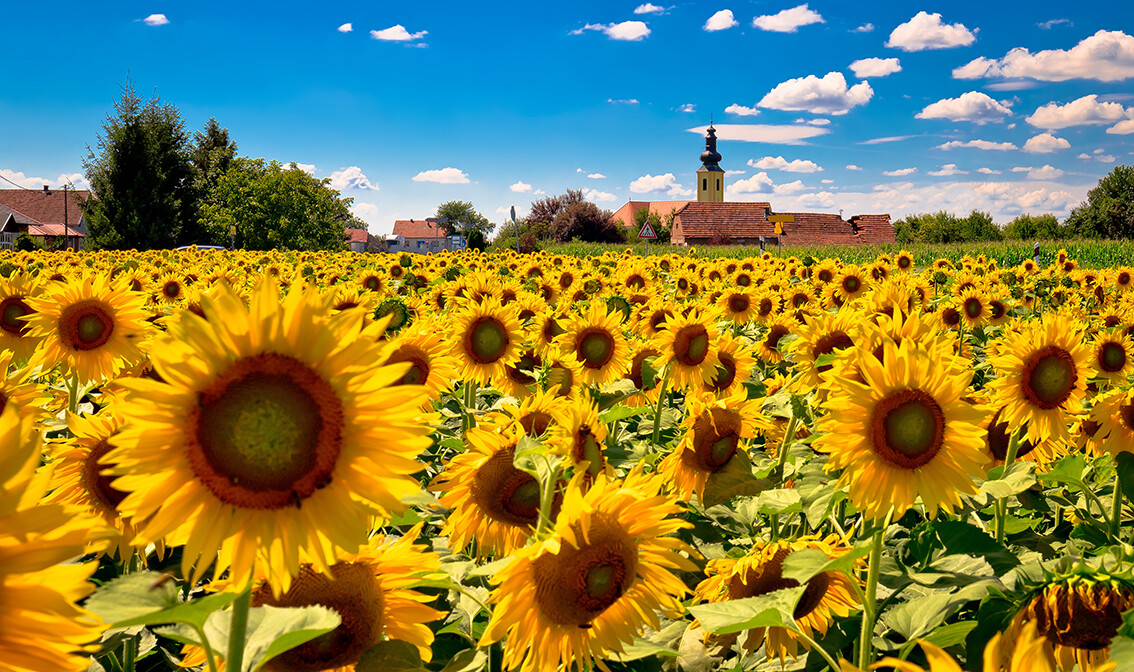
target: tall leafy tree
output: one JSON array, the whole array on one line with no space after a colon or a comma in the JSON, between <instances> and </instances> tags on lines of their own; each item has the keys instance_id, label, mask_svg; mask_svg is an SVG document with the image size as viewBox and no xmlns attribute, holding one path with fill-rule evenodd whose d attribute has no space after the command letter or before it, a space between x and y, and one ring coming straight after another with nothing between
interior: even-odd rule
<instances>
[{"instance_id":1,"label":"tall leafy tree","mask_svg":"<svg viewBox=\"0 0 1134 672\"><path fill-rule=\"evenodd\" d=\"M330 178L317 179L295 166L285 167L278 162L237 157L218 182L213 197L202 206L201 220L212 235L227 238L231 226L236 226L235 245L239 248L258 250L279 249L312 250L344 250L344 230L346 225L355 221L348 209L354 199L340 197L339 192L329 186Z\"/></svg>"},{"instance_id":2,"label":"tall leafy tree","mask_svg":"<svg viewBox=\"0 0 1134 672\"><path fill-rule=\"evenodd\" d=\"M449 201L438 206L435 217L448 220L442 223L441 227L448 236L457 233L462 233L467 235L473 231L478 231L484 234L490 233L494 225L489 220L476 210L472 202L458 201Z\"/></svg>"},{"instance_id":3,"label":"tall leafy tree","mask_svg":"<svg viewBox=\"0 0 1134 672\"><path fill-rule=\"evenodd\" d=\"M209 202L214 198L218 182L231 166L237 152L237 144L230 139L228 129L221 127L215 118L210 118L203 131L197 131L194 135L191 158L194 171L193 183L196 196L201 204ZM206 244L227 242L226 238L218 237L215 230L208 227L206 222L196 218L192 223L185 225L180 234L179 239L182 244Z\"/></svg>"},{"instance_id":4,"label":"tall leafy tree","mask_svg":"<svg viewBox=\"0 0 1134 672\"><path fill-rule=\"evenodd\" d=\"M1101 179L1096 187L1088 192L1088 200L1073 210L1067 221L1067 226L1080 236L1086 237L1125 238L1134 238L1134 165L1117 165L1113 170Z\"/></svg>"},{"instance_id":5,"label":"tall leafy tree","mask_svg":"<svg viewBox=\"0 0 1134 672\"><path fill-rule=\"evenodd\" d=\"M197 220L197 205L190 141L178 109L155 95L144 103L128 81L112 113L108 115L98 139L98 154L88 146L88 155L82 165L94 196L86 203L86 215L90 231L89 244L96 248L117 249L149 249L174 247L181 239L182 232L194 228Z\"/></svg>"}]
</instances>

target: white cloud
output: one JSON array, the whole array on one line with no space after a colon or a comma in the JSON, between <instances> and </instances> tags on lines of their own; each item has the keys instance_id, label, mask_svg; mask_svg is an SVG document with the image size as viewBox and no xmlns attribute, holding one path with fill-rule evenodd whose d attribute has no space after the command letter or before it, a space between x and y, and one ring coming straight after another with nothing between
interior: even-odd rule
<instances>
[{"instance_id":1,"label":"white cloud","mask_svg":"<svg viewBox=\"0 0 1134 672\"><path fill-rule=\"evenodd\" d=\"M1035 180L1052 180L1064 176L1064 171L1049 165L1045 165L1039 168L1029 166L1025 167L1018 166L1012 168L1012 172L1026 172L1028 179Z\"/></svg>"},{"instance_id":2,"label":"white cloud","mask_svg":"<svg viewBox=\"0 0 1134 672\"><path fill-rule=\"evenodd\" d=\"M23 172L8 170L10 169L0 169L0 176L11 182L30 189L40 189L45 184L52 184L47 178L26 176ZM7 188L9 185L5 183L0 188Z\"/></svg>"},{"instance_id":3,"label":"white cloud","mask_svg":"<svg viewBox=\"0 0 1134 672\"><path fill-rule=\"evenodd\" d=\"M1114 126L1107 129L1105 133L1110 134L1126 135L1134 133L1134 119L1128 119L1120 122Z\"/></svg>"},{"instance_id":4,"label":"white cloud","mask_svg":"<svg viewBox=\"0 0 1134 672\"><path fill-rule=\"evenodd\" d=\"M158 26L166 25L170 23L165 14L157 13L145 17L142 21L145 25L153 27Z\"/></svg>"},{"instance_id":5,"label":"white cloud","mask_svg":"<svg viewBox=\"0 0 1134 672\"><path fill-rule=\"evenodd\" d=\"M611 104L634 105L638 105L640 101L636 98L622 99L615 99L609 98L605 101Z\"/></svg>"},{"instance_id":6,"label":"white cloud","mask_svg":"<svg viewBox=\"0 0 1134 672\"><path fill-rule=\"evenodd\" d=\"M367 177L358 166L350 166L345 168L332 172L330 176L330 186L335 189L341 191L350 189L361 190L369 190L378 191L380 186L376 183L371 183Z\"/></svg>"},{"instance_id":7,"label":"white cloud","mask_svg":"<svg viewBox=\"0 0 1134 672\"><path fill-rule=\"evenodd\" d=\"M823 184L833 184L835 180L829 179L824 179L820 181Z\"/></svg>"},{"instance_id":8,"label":"white cloud","mask_svg":"<svg viewBox=\"0 0 1134 672\"><path fill-rule=\"evenodd\" d=\"M1029 139L1023 146L1023 151L1030 153L1051 153L1062 149L1066 149L1070 148L1070 143L1065 139L1057 137L1049 133L1041 133Z\"/></svg>"},{"instance_id":9,"label":"white cloud","mask_svg":"<svg viewBox=\"0 0 1134 672\"><path fill-rule=\"evenodd\" d=\"M828 119L822 118L816 118L818 119L804 120L796 119L796 124L801 122L814 126L825 126L830 124L832 122Z\"/></svg>"},{"instance_id":10,"label":"white cloud","mask_svg":"<svg viewBox=\"0 0 1134 672\"><path fill-rule=\"evenodd\" d=\"M633 10L633 13L638 15L645 14L661 14L666 11L664 7L660 7L649 3L641 4Z\"/></svg>"},{"instance_id":11,"label":"white cloud","mask_svg":"<svg viewBox=\"0 0 1134 672\"><path fill-rule=\"evenodd\" d=\"M586 199L595 203L610 202L618 200L618 198L615 194L592 189L584 189L584 196Z\"/></svg>"},{"instance_id":12,"label":"white cloud","mask_svg":"<svg viewBox=\"0 0 1134 672\"><path fill-rule=\"evenodd\" d=\"M56 179L56 184L61 185L69 184L76 189L89 189L89 183L82 173L72 173L70 174L60 174Z\"/></svg>"},{"instance_id":13,"label":"white cloud","mask_svg":"<svg viewBox=\"0 0 1134 672\"><path fill-rule=\"evenodd\" d=\"M397 24L393 26L382 30L370 30L370 37L376 40L385 41L406 42L420 39L427 35L429 31L421 31L414 33L410 33L402 24Z\"/></svg>"},{"instance_id":14,"label":"white cloud","mask_svg":"<svg viewBox=\"0 0 1134 672\"><path fill-rule=\"evenodd\" d=\"M521 181L517 181L517 183L513 184L509 187L512 192L521 193L528 193L532 191L532 185L525 183Z\"/></svg>"},{"instance_id":15,"label":"white cloud","mask_svg":"<svg viewBox=\"0 0 1134 672\"><path fill-rule=\"evenodd\" d=\"M1079 154L1077 158L1087 160L1093 159L1105 163L1115 163L1116 157L1112 155L1103 153L1105 151L1100 148L1095 150L1092 154L1083 153Z\"/></svg>"},{"instance_id":16,"label":"white cloud","mask_svg":"<svg viewBox=\"0 0 1134 672\"><path fill-rule=\"evenodd\" d=\"M576 173L582 173L587 172L583 170L585 169L580 168L576 168Z\"/></svg>"},{"instance_id":17,"label":"white cloud","mask_svg":"<svg viewBox=\"0 0 1134 672\"><path fill-rule=\"evenodd\" d=\"M456 168L451 167L447 167L442 169L436 169L423 171L414 176L412 180L418 182L431 182L445 184L464 184L469 183L468 175Z\"/></svg>"},{"instance_id":18,"label":"white cloud","mask_svg":"<svg viewBox=\"0 0 1134 672\"><path fill-rule=\"evenodd\" d=\"M872 145L903 141L918 136L912 135L903 135L899 136L891 136L875 138L859 142L856 144L863 145Z\"/></svg>"},{"instance_id":19,"label":"white cloud","mask_svg":"<svg viewBox=\"0 0 1134 672\"><path fill-rule=\"evenodd\" d=\"M368 224L368 229L380 221L379 216L379 207L375 204L355 201L350 207L351 213Z\"/></svg>"},{"instance_id":20,"label":"white cloud","mask_svg":"<svg viewBox=\"0 0 1134 672\"><path fill-rule=\"evenodd\" d=\"M778 195L786 195L800 192L806 188L800 179L795 181L774 186L774 193Z\"/></svg>"},{"instance_id":21,"label":"white cloud","mask_svg":"<svg viewBox=\"0 0 1134 672\"><path fill-rule=\"evenodd\" d=\"M713 14L706 22L703 26L703 30L710 32L725 30L739 25L730 9L723 9Z\"/></svg>"},{"instance_id":22,"label":"white cloud","mask_svg":"<svg viewBox=\"0 0 1134 672\"><path fill-rule=\"evenodd\" d=\"M1039 22L1035 25L1044 30L1049 30L1056 25L1065 24L1069 27L1073 26L1073 24L1069 19L1063 18Z\"/></svg>"},{"instance_id":23,"label":"white cloud","mask_svg":"<svg viewBox=\"0 0 1134 672\"><path fill-rule=\"evenodd\" d=\"M917 172L917 167L912 167L908 168L899 169L888 171L883 171L883 175L894 177L901 176L907 176L913 174Z\"/></svg>"},{"instance_id":24,"label":"white cloud","mask_svg":"<svg viewBox=\"0 0 1134 672\"><path fill-rule=\"evenodd\" d=\"M822 172L823 170L819 165L809 160L805 160L797 159L789 162L781 156L766 156L757 161L749 160L747 163L750 167L767 170L778 170L786 172L809 173Z\"/></svg>"},{"instance_id":25,"label":"white cloud","mask_svg":"<svg viewBox=\"0 0 1134 672\"><path fill-rule=\"evenodd\" d=\"M754 27L767 31L793 33L797 31L799 27L817 23L824 23L822 16L809 8L807 3L793 8L784 10L772 15L763 15L754 18L752 23Z\"/></svg>"},{"instance_id":26,"label":"white cloud","mask_svg":"<svg viewBox=\"0 0 1134 672\"><path fill-rule=\"evenodd\" d=\"M768 176L766 172L760 172L749 178L738 180L726 186L726 193L732 194L759 193L772 193L775 186L773 181Z\"/></svg>"},{"instance_id":27,"label":"white cloud","mask_svg":"<svg viewBox=\"0 0 1134 672\"><path fill-rule=\"evenodd\" d=\"M864 170L861 167L854 164L848 164L845 168L847 169L845 170L856 171L860 171Z\"/></svg>"},{"instance_id":28,"label":"white cloud","mask_svg":"<svg viewBox=\"0 0 1134 672\"><path fill-rule=\"evenodd\" d=\"M1098 102L1098 94L1089 94L1064 105L1052 101L1038 109L1025 120L1031 125L1047 129L1059 129L1082 125L1104 125L1116 122L1129 116L1121 104L1113 102Z\"/></svg>"},{"instance_id":29,"label":"white cloud","mask_svg":"<svg viewBox=\"0 0 1134 672\"><path fill-rule=\"evenodd\" d=\"M817 114L844 115L853 107L866 104L872 97L873 91L868 82L862 82L848 88L845 78L841 72L831 72L821 78L811 75L801 78L793 78L779 84L763 97L757 105L763 108L792 111L805 111Z\"/></svg>"},{"instance_id":30,"label":"white cloud","mask_svg":"<svg viewBox=\"0 0 1134 672\"><path fill-rule=\"evenodd\" d=\"M591 173L586 175L587 178L592 179L605 179L607 176L603 174L595 172L597 173Z\"/></svg>"},{"instance_id":31,"label":"white cloud","mask_svg":"<svg viewBox=\"0 0 1134 672\"><path fill-rule=\"evenodd\" d=\"M682 105L678 109L678 111L686 113L692 113L696 112L696 108L695 104L691 103L687 103Z\"/></svg>"},{"instance_id":32,"label":"white cloud","mask_svg":"<svg viewBox=\"0 0 1134 672\"><path fill-rule=\"evenodd\" d=\"M1011 142L995 142L979 139L968 141L949 141L935 147L936 149L949 150L956 148L973 148L983 150L995 150L1000 151L1015 150L1019 148Z\"/></svg>"},{"instance_id":33,"label":"white cloud","mask_svg":"<svg viewBox=\"0 0 1134 672\"><path fill-rule=\"evenodd\" d=\"M589 30L604 32L609 39L624 41L641 41L650 34L650 30L646 23L634 20L608 24L587 24L582 28L570 31L569 35L579 35Z\"/></svg>"},{"instance_id":34,"label":"white cloud","mask_svg":"<svg viewBox=\"0 0 1134 672\"><path fill-rule=\"evenodd\" d=\"M1091 79L1108 82L1125 80L1134 76L1134 37L1121 31L1098 30L1095 34L1084 39L1069 50L1045 50L1034 53L1023 47L1013 48L1001 59L978 58L953 70L953 77L959 79L994 78L1026 78L1044 81L1065 81L1071 79Z\"/></svg>"},{"instance_id":35,"label":"white cloud","mask_svg":"<svg viewBox=\"0 0 1134 672\"><path fill-rule=\"evenodd\" d=\"M756 116L761 112L753 107L746 107L735 103L725 108L725 113L732 114L739 116Z\"/></svg>"},{"instance_id":36,"label":"white cloud","mask_svg":"<svg viewBox=\"0 0 1134 672\"><path fill-rule=\"evenodd\" d=\"M928 174L935 177L950 176L968 174L969 171L963 170L959 170L955 164L943 164L938 171L930 171Z\"/></svg>"},{"instance_id":37,"label":"white cloud","mask_svg":"<svg viewBox=\"0 0 1134 672\"><path fill-rule=\"evenodd\" d=\"M1002 171L984 167L976 169L978 173L992 175L999 175Z\"/></svg>"},{"instance_id":38,"label":"white cloud","mask_svg":"<svg viewBox=\"0 0 1134 672\"><path fill-rule=\"evenodd\" d=\"M725 173L726 176L738 175L742 175L748 172L745 170L726 170Z\"/></svg>"},{"instance_id":39,"label":"white cloud","mask_svg":"<svg viewBox=\"0 0 1134 672\"><path fill-rule=\"evenodd\" d=\"M874 32L875 28L874 24L868 22L861 25L849 32L860 33L867 33Z\"/></svg>"},{"instance_id":40,"label":"white cloud","mask_svg":"<svg viewBox=\"0 0 1134 672\"><path fill-rule=\"evenodd\" d=\"M946 119L952 121L968 121L978 124L983 124L992 121L999 121L1012 112L1005 104L995 100L983 93L975 91L963 93L959 98L942 99L925 107L922 111L914 116L919 119Z\"/></svg>"},{"instance_id":41,"label":"white cloud","mask_svg":"<svg viewBox=\"0 0 1134 672\"><path fill-rule=\"evenodd\" d=\"M308 164L296 162L294 161L284 165L284 169L298 169L312 176L315 171L316 167L314 164Z\"/></svg>"},{"instance_id":42,"label":"white cloud","mask_svg":"<svg viewBox=\"0 0 1134 672\"><path fill-rule=\"evenodd\" d=\"M352 23L348 22L341 25L337 28L338 32L345 33L352 32L353 28Z\"/></svg>"},{"instance_id":43,"label":"white cloud","mask_svg":"<svg viewBox=\"0 0 1134 672\"><path fill-rule=\"evenodd\" d=\"M692 190L684 188L677 182L673 173L667 173L660 175L643 175L632 182L629 187L630 192L639 194L664 191L670 196L687 196L693 194Z\"/></svg>"},{"instance_id":44,"label":"white cloud","mask_svg":"<svg viewBox=\"0 0 1134 672\"><path fill-rule=\"evenodd\" d=\"M976 38L974 33L960 23L943 24L939 13L929 14L925 11L921 11L908 21L896 27L891 33L886 46L912 52L933 49L944 49L971 45Z\"/></svg>"},{"instance_id":45,"label":"white cloud","mask_svg":"<svg viewBox=\"0 0 1134 672\"><path fill-rule=\"evenodd\" d=\"M726 124L716 125L717 137L723 140L795 145L804 144L807 139L830 133L829 129L798 125ZM685 130L704 136L707 126L697 126Z\"/></svg>"},{"instance_id":46,"label":"white cloud","mask_svg":"<svg viewBox=\"0 0 1134 672\"><path fill-rule=\"evenodd\" d=\"M871 77L884 77L897 72L901 72L900 62L898 58L867 58L854 61L849 67L854 73L857 78L864 79Z\"/></svg>"}]
</instances>

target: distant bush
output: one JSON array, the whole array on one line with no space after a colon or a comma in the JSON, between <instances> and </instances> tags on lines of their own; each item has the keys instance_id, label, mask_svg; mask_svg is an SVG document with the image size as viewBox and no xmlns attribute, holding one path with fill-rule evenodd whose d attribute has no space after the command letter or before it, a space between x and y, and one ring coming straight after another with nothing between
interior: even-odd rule
<instances>
[{"instance_id":1,"label":"distant bush","mask_svg":"<svg viewBox=\"0 0 1134 672\"><path fill-rule=\"evenodd\" d=\"M1049 213L1037 216L1026 214L1020 215L1007 224L1003 229L1004 238L1010 240L1060 240L1074 237L1073 231L1068 227L1061 225L1055 215Z\"/></svg>"}]
</instances>

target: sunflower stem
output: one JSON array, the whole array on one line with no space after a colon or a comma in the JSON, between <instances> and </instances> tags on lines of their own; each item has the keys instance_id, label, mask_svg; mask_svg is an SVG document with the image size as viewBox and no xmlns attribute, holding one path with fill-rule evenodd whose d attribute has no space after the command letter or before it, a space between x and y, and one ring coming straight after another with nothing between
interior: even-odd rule
<instances>
[{"instance_id":1,"label":"sunflower stem","mask_svg":"<svg viewBox=\"0 0 1134 672\"><path fill-rule=\"evenodd\" d=\"M548 529L552 522L551 518L556 486L558 482L562 469L558 466L551 468L550 462L548 465L548 477L546 482L542 486L540 505L540 513L537 531L537 537Z\"/></svg>"},{"instance_id":2,"label":"sunflower stem","mask_svg":"<svg viewBox=\"0 0 1134 672\"><path fill-rule=\"evenodd\" d=\"M890 514L874 531L863 604L863 617L859 644L858 667L864 670L868 668L873 656L872 639L877 612L876 607L877 586L880 572L881 553L884 533L889 524Z\"/></svg>"},{"instance_id":3,"label":"sunflower stem","mask_svg":"<svg viewBox=\"0 0 1134 672\"><path fill-rule=\"evenodd\" d=\"M470 380L466 382L464 392L464 400L465 416L463 424L463 429L465 433L474 427L474 412L476 400L476 383Z\"/></svg>"},{"instance_id":4,"label":"sunflower stem","mask_svg":"<svg viewBox=\"0 0 1134 672\"><path fill-rule=\"evenodd\" d=\"M654 416L654 422L652 438L652 444L656 446L660 444L660 423L662 408L667 390L667 386L669 375L669 367L666 367L665 372L660 385Z\"/></svg>"},{"instance_id":5,"label":"sunflower stem","mask_svg":"<svg viewBox=\"0 0 1134 672\"><path fill-rule=\"evenodd\" d=\"M1114 482L1112 507L1111 512L1111 518L1109 522L1109 527L1111 535L1116 541L1120 541L1119 536L1121 516L1122 514L1122 499L1123 495L1121 486L1121 482L1117 473L1116 473Z\"/></svg>"},{"instance_id":6,"label":"sunflower stem","mask_svg":"<svg viewBox=\"0 0 1134 672\"><path fill-rule=\"evenodd\" d=\"M790 629L794 635L806 642L810 646L810 650L818 652L827 663L831 670L837 672L840 670L840 666L830 654L811 637L806 634L799 627L791 627Z\"/></svg>"},{"instance_id":7,"label":"sunflower stem","mask_svg":"<svg viewBox=\"0 0 1134 672\"><path fill-rule=\"evenodd\" d=\"M204 632L202 627L193 624L193 626L199 642L201 642L205 654L205 658L208 666L209 672L217 672L215 656L207 637Z\"/></svg>"},{"instance_id":8,"label":"sunflower stem","mask_svg":"<svg viewBox=\"0 0 1134 672\"><path fill-rule=\"evenodd\" d=\"M68 407L71 414L76 414L77 412L79 401L79 377L77 372L75 372L70 379L68 386Z\"/></svg>"},{"instance_id":9,"label":"sunflower stem","mask_svg":"<svg viewBox=\"0 0 1134 672\"><path fill-rule=\"evenodd\" d=\"M1008 504L1007 497L997 500L996 513L996 541L1003 544L1005 537L1005 530L1006 520L1008 513ZM1020 442L1020 429L1011 434L1007 451L1002 475L1005 475L1015 460Z\"/></svg>"},{"instance_id":10,"label":"sunflower stem","mask_svg":"<svg viewBox=\"0 0 1134 672\"><path fill-rule=\"evenodd\" d=\"M226 669L235 672L241 672L249 614L251 606L251 580L233 604L228 646L228 654L226 658Z\"/></svg>"},{"instance_id":11,"label":"sunflower stem","mask_svg":"<svg viewBox=\"0 0 1134 672\"><path fill-rule=\"evenodd\" d=\"M125 672L134 672L135 668L136 651L137 647L137 639L134 637L127 637L123 643L124 653L123 651L122 668Z\"/></svg>"},{"instance_id":12,"label":"sunflower stem","mask_svg":"<svg viewBox=\"0 0 1134 672\"><path fill-rule=\"evenodd\" d=\"M796 417L793 413L789 420L787 429L781 443L777 457L776 476L782 482L788 450L790 443L794 437L798 421Z\"/></svg>"}]
</instances>

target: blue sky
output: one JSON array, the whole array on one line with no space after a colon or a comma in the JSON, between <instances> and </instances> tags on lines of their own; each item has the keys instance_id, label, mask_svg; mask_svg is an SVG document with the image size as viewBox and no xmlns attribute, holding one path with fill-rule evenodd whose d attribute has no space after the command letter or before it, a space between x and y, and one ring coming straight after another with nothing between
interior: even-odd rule
<instances>
[{"instance_id":1,"label":"blue sky","mask_svg":"<svg viewBox=\"0 0 1134 672\"><path fill-rule=\"evenodd\" d=\"M62 2L49 12L15 2L4 9L5 86L0 96L0 176L32 188L69 178L82 188L81 161L128 76L143 96L153 91L178 106L191 132L214 116L230 131L242 155L295 161L355 199L355 211L376 233L389 231L395 219L429 217L444 200L468 200L497 223L513 203L521 214L540 196L580 187L601 206L614 209L626 201L689 198L710 114L720 131L727 200L770 201L774 209L856 213L989 210L1002 225L1020 212L1067 214L1116 163L1134 164L1134 13L1125 3L1039 2L846 3L796 2L463 2L371 3Z\"/></svg>"}]
</instances>

